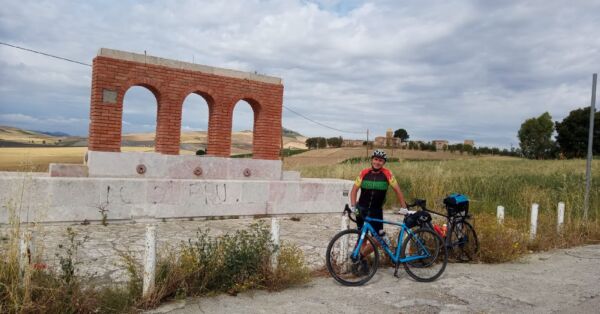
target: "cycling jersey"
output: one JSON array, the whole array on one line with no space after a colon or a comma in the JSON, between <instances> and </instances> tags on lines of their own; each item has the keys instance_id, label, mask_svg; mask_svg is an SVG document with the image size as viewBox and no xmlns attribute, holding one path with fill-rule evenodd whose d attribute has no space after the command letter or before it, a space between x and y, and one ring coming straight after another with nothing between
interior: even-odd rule
<instances>
[{"instance_id":1,"label":"cycling jersey","mask_svg":"<svg viewBox=\"0 0 600 314\"><path fill-rule=\"evenodd\" d=\"M361 171L355 182L355 186L361 189L360 197L357 204L364 208L373 209L381 209L383 206L389 185L396 185L397 181L389 169L382 167L379 171L375 171L371 168L368 168Z\"/></svg>"}]
</instances>

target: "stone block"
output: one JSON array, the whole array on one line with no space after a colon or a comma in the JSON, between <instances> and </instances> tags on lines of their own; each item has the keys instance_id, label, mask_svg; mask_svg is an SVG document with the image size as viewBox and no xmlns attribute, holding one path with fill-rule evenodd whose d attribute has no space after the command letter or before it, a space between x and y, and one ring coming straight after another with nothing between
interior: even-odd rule
<instances>
[{"instance_id":1,"label":"stone block","mask_svg":"<svg viewBox=\"0 0 600 314\"><path fill-rule=\"evenodd\" d=\"M68 164L64 164L50 163L49 168L49 175L52 177L88 177L88 169L86 165Z\"/></svg>"}]
</instances>

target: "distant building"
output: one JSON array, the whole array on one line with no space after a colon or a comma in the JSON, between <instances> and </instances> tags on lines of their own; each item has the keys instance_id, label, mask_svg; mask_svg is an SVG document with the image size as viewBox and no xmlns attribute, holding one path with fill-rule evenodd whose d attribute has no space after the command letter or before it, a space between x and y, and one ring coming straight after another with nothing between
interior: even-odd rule
<instances>
[{"instance_id":1,"label":"distant building","mask_svg":"<svg viewBox=\"0 0 600 314\"><path fill-rule=\"evenodd\" d=\"M474 144L474 140L464 140L464 145L467 146L465 145L470 145L472 147L476 146Z\"/></svg>"},{"instance_id":2,"label":"distant building","mask_svg":"<svg viewBox=\"0 0 600 314\"><path fill-rule=\"evenodd\" d=\"M394 141L393 132L391 128L388 128L386 132L386 147L390 147L395 146L394 143Z\"/></svg>"},{"instance_id":3,"label":"distant building","mask_svg":"<svg viewBox=\"0 0 600 314\"><path fill-rule=\"evenodd\" d=\"M363 146L364 140L343 140L343 142L342 146L347 147L356 147Z\"/></svg>"},{"instance_id":4,"label":"distant building","mask_svg":"<svg viewBox=\"0 0 600 314\"><path fill-rule=\"evenodd\" d=\"M386 137L380 136L376 137L375 137L374 141L374 145L377 147L384 147L386 143Z\"/></svg>"},{"instance_id":5,"label":"distant building","mask_svg":"<svg viewBox=\"0 0 600 314\"><path fill-rule=\"evenodd\" d=\"M443 149L445 148L447 149L449 142L446 140L433 140L432 142L435 146L437 151L445 150Z\"/></svg>"}]
</instances>

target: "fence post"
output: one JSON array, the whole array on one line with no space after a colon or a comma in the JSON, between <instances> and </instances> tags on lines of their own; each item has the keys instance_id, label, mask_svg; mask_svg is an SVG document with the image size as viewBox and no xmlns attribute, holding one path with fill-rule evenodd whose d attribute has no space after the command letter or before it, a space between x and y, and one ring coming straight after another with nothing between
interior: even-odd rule
<instances>
[{"instance_id":1,"label":"fence post","mask_svg":"<svg viewBox=\"0 0 600 314\"><path fill-rule=\"evenodd\" d=\"M558 203L557 212L557 232L560 233L562 229L564 221L565 208L565 204L564 202L560 202Z\"/></svg>"},{"instance_id":2,"label":"fence post","mask_svg":"<svg viewBox=\"0 0 600 314\"><path fill-rule=\"evenodd\" d=\"M503 224L504 218L504 207L502 206L497 206L497 220L499 224Z\"/></svg>"},{"instance_id":3,"label":"fence post","mask_svg":"<svg viewBox=\"0 0 600 314\"><path fill-rule=\"evenodd\" d=\"M146 238L144 266L143 281L143 295L146 296L153 291L155 283L156 257L156 225L146 225Z\"/></svg>"},{"instance_id":4,"label":"fence post","mask_svg":"<svg viewBox=\"0 0 600 314\"><path fill-rule=\"evenodd\" d=\"M280 232L279 219L275 217L272 217L271 222L271 240L274 246L274 251L271 257L271 265L273 269L277 269L277 259L279 254L280 242Z\"/></svg>"},{"instance_id":5,"label":"fence post","mask_svg":"<svg viewBox=\"0 0 600 314\"><path fill-rule=\"evenodd\" d=\"M345 262L348 257L348 251L347 253L348 245L348 239L347 237L343 237L340 242L340 255L337 262L341 265L345 265ZM348 219L344 212L342 216L341 221L341 231L347 230L349 226Z\"/></svg>"},{"instance_id":6,"label":"fence post","mask_svg":"<svg viewBox=\"0 0 600 314\"><path fill-rule=\"evenodd\" d=\"M29 265L30 261L29 247L30 245L31 235L28 231L24 231L20 233L19 246L19 268L21 276L24 275L27 265Z\"/></svg>"},{"instance_id":7,"label":"fence post","mask_svg":"<svg viewBox=\"0 0 600 314\"><path fill-rule=\"evenodd\" d=\"M530 234L530 239L533 240L536 238L537 226L538 212L539 206L537 203L533 203L531 209L531 215Z\"/></svg>"}]
</instances>

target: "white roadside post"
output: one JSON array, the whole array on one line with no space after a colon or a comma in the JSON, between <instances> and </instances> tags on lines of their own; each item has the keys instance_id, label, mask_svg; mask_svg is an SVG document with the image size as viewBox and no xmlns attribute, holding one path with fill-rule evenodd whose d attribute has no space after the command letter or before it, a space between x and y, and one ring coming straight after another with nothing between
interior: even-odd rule
<instances>
[{"instance_id":1,"label":"white roadside post","mask_svg":"<svg viewBox=\"0 0 600 314\"><path fill-rule=\"evenodd\" d=\"M348 246L348 238L344 236L340 242L340 256L338 256L338 264L343 265L348 265L344 262L349 258L347 250ZM348 218L345 213L343 215L342 213L341 224L341 231L347 230L349 226L348 223Z\"/></svg>"},{"instance_id":2,"label":"white roadside post","mask_svg":"<svg viewBox=\"0 0 600 314\"><path fill-rule=\"evenodd\" d=\"M274 251L271 257L271 265L273 269L277 269L277 261L280 250L280 232L279 219L275 217L274 216L271 220L271 240L274 246Z\"/></svg>"},{"instance_id":3,"label":"white roadside post","mask_svg":"<svg viewBox=\"0 0 600 314\"><path fill-rule=\"evenodd\" d=\"M503 206L497 206L497 220L499 224L503 224L505 211Z\"/></svg>"},{"instance_id":4,"label":"white roadside post","mask_svg":"<svg viewBox=\"0 0 600 314\"><path fill-rule=\"evenodd\" d=\"M27 266L30 262L29 257L30 259L29 250L30 242L31 238L31 234L26 231L24 231L20 233L19 245L19 264L20 274L23 275L25 271Z\"/></svg>"},{"instance_id":5,"label":"white roadside post","mask_svg":"<svg viewBox=\"0 0 600 314\"><path fill-rule=\"evenodd\" d=\"M538 212L539 206L537 203L533 203L531 209L531 215L530 234L530 239L533 240L536 238L537 226Z\"/></svg>"},{"instance_id":6,"label":"white roadside post","mask_svg":"<svg viewBox=\"0 0 600 314\"><path fill-rule=\"evenodd\" d=\"M143 285L143 295L146 296L153 291L155 283L156 257L156 225L146 225L146 233L145 256L144 262Z\"/></svg>"},{"instance_id":7,"label":"white roadside post","mask_svg":"<svg viewBox=\"0 0 600 314\"><path fill-rule=\"evenodd\" d=\"M564 202L560 202L558 203L557 212L557 232L560 233L562 229L564 222L565 207L565 203Z\"/></svg>"}]
</instances>

